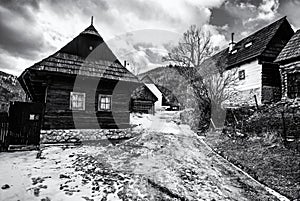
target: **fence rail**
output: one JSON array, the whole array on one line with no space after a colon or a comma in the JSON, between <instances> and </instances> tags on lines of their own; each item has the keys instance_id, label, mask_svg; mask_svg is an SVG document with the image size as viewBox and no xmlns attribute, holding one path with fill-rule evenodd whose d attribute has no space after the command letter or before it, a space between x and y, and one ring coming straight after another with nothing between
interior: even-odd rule
<instances>
[{"instance_id":1,"label":"fence rail","mask_svg":"<svg viewBox=\"0 0 300 201\"><path fill-rule=\"evenodd\" d=\"M4 148L4 147L6 144L6 142L8 134L9 126L9 122L8 113L4 112L0 112L0 149Z\"/></svg>"}]
</instances>

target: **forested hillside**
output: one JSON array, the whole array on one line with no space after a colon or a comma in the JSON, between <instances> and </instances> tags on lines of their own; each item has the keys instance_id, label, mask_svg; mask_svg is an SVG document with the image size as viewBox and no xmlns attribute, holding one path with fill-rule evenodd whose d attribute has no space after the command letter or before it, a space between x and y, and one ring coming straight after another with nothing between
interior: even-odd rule
<instances>
[{"instance_id":1,"label":"forested hillside","mask_svg":"<svg viewBox=\"0 0 300 201\"><path fill-rule=\"evenodd\" d=\"M0 111L4 111L7 110L8 106L10 101L23 100L25 99L25 93L19 83L16 76L2 72L1 70L0 73Z\"/></svg>"}]
</instances>

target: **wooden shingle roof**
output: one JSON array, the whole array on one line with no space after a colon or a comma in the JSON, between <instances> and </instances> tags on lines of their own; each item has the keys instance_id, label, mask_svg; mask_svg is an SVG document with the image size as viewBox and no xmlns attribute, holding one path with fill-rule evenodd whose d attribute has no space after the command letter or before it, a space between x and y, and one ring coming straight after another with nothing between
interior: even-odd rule
<instances>
[{"instance_id":1,"label":"wooden shingle roof","mask_svg":"<svg viewBox=\"0 0 300 201\"><path fill-rule=\"evenodd\" d=\"M290 26L285 16L269 25L259 30L247 37L241 40L235 44L232 52L235 50L233 54L229 52L229 47L223 50L214 55L210 58L204 61L202 65L216 65L218 69L228 69L245 62L253 59L258 58L264 54L268 46L271 42L275 35L278 31L284 24Z\"/></svg>"},{"instance_id":2,"label":"wooden shingle roof","mask_svg":"<svg viewBox=\"0 0 300 201\"><path fill-rule=\"evenodd\" d=\"M134 82L140 82L136 76L135 76L123 66L107 45L103 39L93 25L91 25L87 28L71 41L54 54L48 57L28 68L29 69L64 73L76 75L80 75L105 78L115 80ZM27 71L25 70L23 74Z\"/></svg>"},{"instance_id":3,"label":"wooden shingle roof","mask_svg":"<svg viewBox=\"0 0 300 201\"><path fill-rule=\"evenodd\" d=\"M299 59L300 61L300 30L298 30L289 41L287 44L280 53L275 61L275 62L284 63L288 62L291 60L295 59Z\"/></svg>"}]
</instances>

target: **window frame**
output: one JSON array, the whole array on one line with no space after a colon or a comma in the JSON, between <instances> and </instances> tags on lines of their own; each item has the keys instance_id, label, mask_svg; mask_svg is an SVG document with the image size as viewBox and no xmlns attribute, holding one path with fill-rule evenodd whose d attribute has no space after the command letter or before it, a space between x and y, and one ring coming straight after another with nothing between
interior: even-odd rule
<instances>
[{"instance_id":1,"label":"window frame","mask_svg":"<svg viewBox=\"0 0 300 201\"><path fill-rule=\"evenodd\" d=\"M245 74L245 70L243 69L244 70L239 70L238 72L238 76L239 80L245 80L245 76L246 78Z\"/></svg>"},{"instance_id":2,"label":"window frame","mask_svg":"<svg viewBox=\"0 0 300 201\"><path fill-rule=\"evenodd\" d=\"M248 42L243 46L246 48L248 48L252 46L253 44L253 42L251 41L249 42Z\"/></svg>"},{"instance_id":3,"label":"window frame","mask_svg":"<svg viewBox=\"0 0 300 201\"><path fill-rule=\"evenodd\" d=\"M70 110L77 111L84 111L85 109L86 97L86 93L82 92L70 92ZM83 101L82 106L81 108L77 107L73 107L73 101L72 99L73 95L82 95L83 97ZM78 103L78 100L77 101Z\"/></svg>"},{"instance_id":4,"label":"window frame","mask_svg":"<svg viewBox=\"0 0 300 201\"><path fill-rule=\"evenodd\" d=\"M238 51L238 49L233 49L231 52L232 55L237 53Z\"/></svg>"},{"instance_id":5,"label":"window frame","mask_svg":"<svg viewBox=\"0 0 300 201\"><path fill-rule=\"evenodd\" d=\"M294 73L287 74L287 93L288 97L292 99L297 98L299 98L300 96L300 73L296 73L298 72Z\"/></svg>"},{"instance_id":6,"label":"window frame","mask_svg":"<svg viewBox=\"0 0 300 201\"><path fill-rule=\"evenodd\" d=\"M98 97L98 111L112 111L112 95L104 94L99 94ZM110 100L108 104L106 101L103 103L101 101L102 97L106 98L110 98L108 99ZM102 104L109 105L109 109L103 108L101 108L101 106Z\"/></svg>"}]
</instances>

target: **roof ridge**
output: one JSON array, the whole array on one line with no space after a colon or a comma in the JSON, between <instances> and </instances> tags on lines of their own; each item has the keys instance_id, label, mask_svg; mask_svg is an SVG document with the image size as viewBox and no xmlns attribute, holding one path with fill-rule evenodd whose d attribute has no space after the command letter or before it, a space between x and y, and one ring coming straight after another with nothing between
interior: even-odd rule
<instances>
[{"instance_id":1,"label":"roof ridge","mask_svg":"<svg viewBox=\"0 0 300 201\"><path fill-rule=\"evenodd\" d=\"M269 27L278 23L281 21L282 21L281 24L285 18L286 20L286 16L283 17L279 19L274 22L270 23L267 25L252 33L242 39L237 42L236 43L236 44L250 37L251 36L252 36L264 30Z\"/></svg>"},{"instance_id":2,"label":"roof ridge","mask_svg":"<svg viewBox=\"0 0 300 201\"><path fill-rule=\"evenodd\" d=\"M90 34L98 36L102 38L97 30L93 25L92 23L91 25L87 27L84 31L83 31L78 35L85 34Z\"/></svg>"},{"instance_id":3,"label":"roof ridge","mask_svg":"<svg viewBox=\"0 0 300 201\"><path fill-rule=\"evenodd\" d=\"M260 55L265 51L273 37L278 33L278 30L286 23L290 23L286 20L286 16L283 17L265 26L251 34L246 37L243 38L237 42L236 43L234 48L238 50L238 51L232 54L229 54L229 50L228 47L221 50L202 62L204 64L211 61L218 62L223 58L226 58L227 62L226 64L227 68L233 66L250 59L256 57ZM252 42L248 48L243 47L249 42Z\"/></svg>"}]
</instances>

